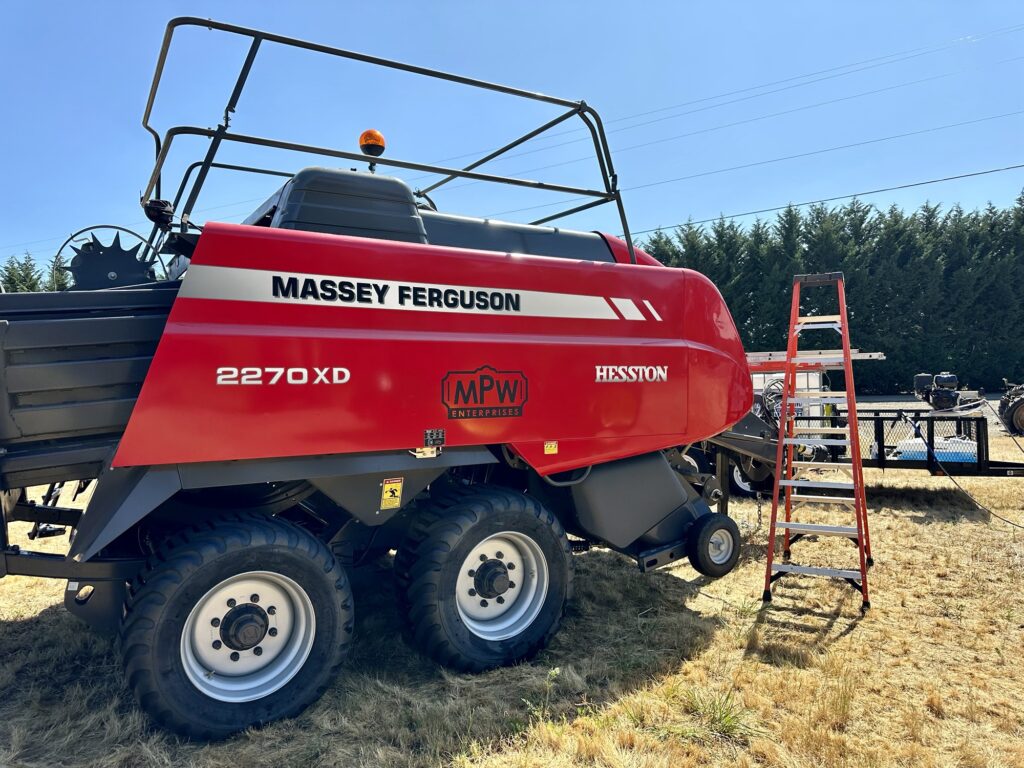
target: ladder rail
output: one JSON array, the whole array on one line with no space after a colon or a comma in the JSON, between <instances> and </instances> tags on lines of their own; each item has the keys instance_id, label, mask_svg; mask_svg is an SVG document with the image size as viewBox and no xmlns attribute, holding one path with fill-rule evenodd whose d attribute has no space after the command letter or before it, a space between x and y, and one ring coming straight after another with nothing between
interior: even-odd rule
<instances>
[{"instance_id":1,"label":"ladder rail","mask_svg":"<svg viewBox=\"0 0 1024 768\"><path fill-rule=\"evenodd\" d=\"M799 275L794 278L785 363L783 367L783 387L780 414L763 600L770 601L772 583L786 574L818 575L844 579L862 593L864 611L870 606L867 569L872 564L859 430L857 418L852 363L854 356L850 341L844 277L841 272L824 275ZM846 535L854 541L858 548L859 570L797 565L788 563L791 545L805 534ZM850 473L850 482L835 482L799 477L810 462L800 461L798 446L818 444L848 448L851 463L842 466ZM807 391L797 387L797 374L813 361L827 360L841 363L846 382L845 392ZM846 427L796 427L796 404L824 404L828 401L847 404ZM794 505L840 505L852 509L855 526L836 526L792 521ZM833 315L800 315L801 286L810 287L835 287L839 312ZM841 337L841 349L800 352L799 339L803 331L836 329ZM806 493L816 488L852 492L852 496L820 496ZM775 548L781 527L783 564L775 564ZM833 439L843 435L848 439Z\"/></svg>"}]
</instances>

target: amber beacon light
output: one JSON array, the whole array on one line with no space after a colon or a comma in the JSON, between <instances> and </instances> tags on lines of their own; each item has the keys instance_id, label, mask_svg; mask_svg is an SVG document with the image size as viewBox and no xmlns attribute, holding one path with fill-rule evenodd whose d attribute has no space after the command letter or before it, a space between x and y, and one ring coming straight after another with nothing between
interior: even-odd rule
<instances>
[{"instance_id":1,"label":"amber beacon light","mask_svg":"<svg viewBox=\"0 0 1024 768\"><path fill-rule=\"evenodd\" d=\"M373 157L378 157L384 153L385 149L385 140L381 132L375 129L368 129L361 134L359 138L359 145L362 152Z\"/></svg>"}]
</instances>

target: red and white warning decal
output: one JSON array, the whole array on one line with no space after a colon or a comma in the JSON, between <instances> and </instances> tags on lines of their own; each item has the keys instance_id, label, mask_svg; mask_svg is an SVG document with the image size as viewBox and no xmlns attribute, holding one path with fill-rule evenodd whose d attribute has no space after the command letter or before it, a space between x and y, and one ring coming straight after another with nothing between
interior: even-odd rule
<instances>
[{"instance_id":1,"label":"red and white warning decal","mask_svg":"<svg viewBox=\"0 0 1024 768\"><path fill-rule=\"evenodd\" d=\"M627 298L526 290L408 282L380 279L343 277L206 265L191 265L184 277L179 297L192 298L402 310L560 318L652 321L661 322L661 317L646 299L640 300L650 316L644 314L637 301Z\"/></svg>"}]
</instances>

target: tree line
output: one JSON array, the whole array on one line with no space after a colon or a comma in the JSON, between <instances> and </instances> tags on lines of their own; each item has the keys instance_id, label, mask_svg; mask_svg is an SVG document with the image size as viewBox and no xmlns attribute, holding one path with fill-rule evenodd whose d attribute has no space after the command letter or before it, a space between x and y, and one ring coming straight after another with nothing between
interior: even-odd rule
<instances>
[{"instance_id":1,"label":"tree line","mask_svg":"<svg viewBox=\"0 0 1024 768\"><path fill-rule=\"evenodd\" d=\"M967 212L957 205L945 211L938 205L926 204L910 215L894 206L884 211L856 199L841 207L813 206L803 212L792 206L781 211L773 221L757 220L747 228L724 218L706 226L689 223L670 232L658 231L640 246L666 265L692 268L708 276L720 288L749 351L784 350L786 345L794 274L841 271L845 274L851 344L860 350L885 352L886 360L861 362L855 367L858 392L886 394L910 390L914 373L950 371L959 374L962 386L999 391L1003 377L1020 382L1024 372L1024 192L1011 207ZM803 313L835 313L835 290L816 288L803 291ZM824 333L814 333L801 346L819 346ZM838 347L838 336L824 346Z\"/></svg>"},{"instance_id":2,"label":"tree line","mask_svg":"<svg viewBox=\"0 0 1024 768\"><path fill-rule=\"evenodd\" d=\"M63 256L55 256L44 269L37 265L30 253L26 252L21 256L11 256L0 267L0 284L5 292L61 291L69 288L71 284L70 274L66 269L66 262Z\"/></svg>"}]
</instances>

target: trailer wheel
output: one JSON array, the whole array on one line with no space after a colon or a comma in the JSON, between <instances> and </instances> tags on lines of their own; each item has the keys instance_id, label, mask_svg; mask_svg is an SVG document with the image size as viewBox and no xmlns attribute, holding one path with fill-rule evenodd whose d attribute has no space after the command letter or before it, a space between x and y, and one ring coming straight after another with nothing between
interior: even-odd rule
<instances>
[{"instance_id":1,"label":"trailer wheel","mask_svg":"<svg viewBox=\"0 0 1024 768\"><path fill-rule=\"evenodd\" d=\"M1011 401L1007 405L1002 417L1004 423L1011 435L1024 435L1024 394Z\"/></svg>"},{"instance_id":2,"label":"trailer wheel","mask_svg":"<svg viewBox=\"0 0 1024 768\"><path fill-rule=\"evenodd\" d=\"M415 644L437 662L461 671L480 671L530 658L545 646L557 630L572 592L572 555L566 535L559 521L536 500L523 494L491 488L452 506L430 526L416 550L407 593L408 617Z\"/></svg>"},{"instance_id":3,"label":"trailer wheel","mask_svg":"<svg viewBox=\"0 0 1024 768\"><path fill-rule=\"evenodd\" d=\"M717 578L728 574L735 566L738 560L741 542L738 526L732 519L725 515L716 513L710 513L698 518L689 534L686 545L688 557L691 564L699 573L710 577Z\"/></svg>"},{"instance_id":4,"label":"trailer wheel","mask_svg":"<svg viewBox=\"0 0 1024 768\"><path fill-rule=\"evenodd\" d=\"M159 724L182 735L206 739L222 738L245 728L296 715L322 694L346 655L353 629L352 595L346 576L326 546L312 535L283 520L256 515L234 515L200 529L174 535L132 588L121 632L121 650L125 677L143 709Z\"/></svg>"}]
</instances>

